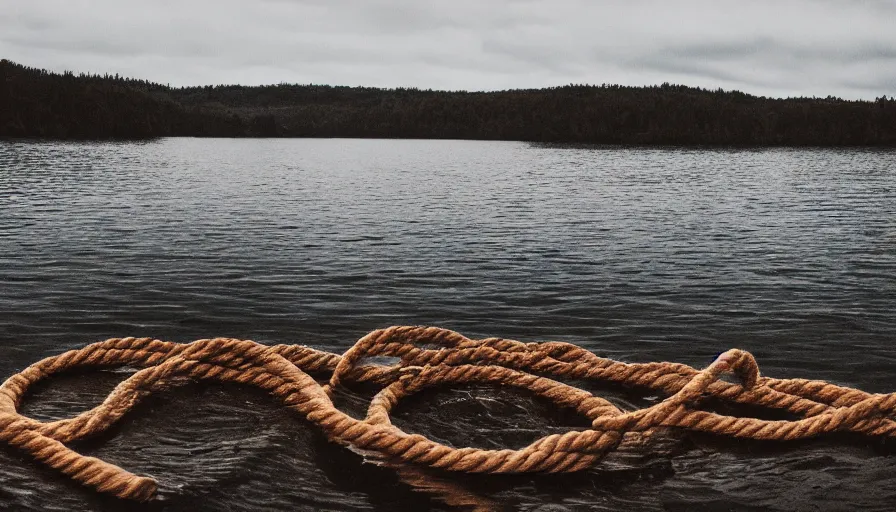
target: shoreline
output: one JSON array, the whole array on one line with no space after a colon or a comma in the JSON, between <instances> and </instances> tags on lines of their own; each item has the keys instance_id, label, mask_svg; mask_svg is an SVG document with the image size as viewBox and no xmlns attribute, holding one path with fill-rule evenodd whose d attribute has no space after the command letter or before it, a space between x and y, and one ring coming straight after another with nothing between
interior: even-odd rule
<instances>
[{"instance_id":1,"label":"shoreline","mask_svg":"<svg viewBox=\"0 0 896 512\"><path fill-rule=\"evenodd\" d=\"M636 87L613 85L569 85L553 88L476 92L286 84L250 87L233 85L172 88L166 85L114 76L59 74L0 59L0 137L34 138L56 140L144 140L172 136L247 138L350 138L459 140L492 140L563 144L611 145L622 147L896 147L896 99L883 96L873 101L845 100L837 98L766 98L737 91L713 90L669 84Z\"/></svg>"}]
</instances>

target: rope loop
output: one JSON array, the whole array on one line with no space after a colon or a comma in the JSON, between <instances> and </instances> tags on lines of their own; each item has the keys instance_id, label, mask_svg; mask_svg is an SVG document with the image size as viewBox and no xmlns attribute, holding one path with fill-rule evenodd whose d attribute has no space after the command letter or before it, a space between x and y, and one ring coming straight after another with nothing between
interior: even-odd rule
<instances>
[{"instance_id":1,"label":"rope loop","mask_svg":"<svg viewBox=\"0 0 896 512\"><path fill-rule=\"evenodd\" d=\"M896 393L873 394L820 381L761 377L755 357L737 348L724 352L702 371L677 363L624 363L603 358L576 345L560 342L525 343L501 338L471 339L448 329L418 326L395 326L370 332L340 355L300 345L263 345L247 340L212 338L181 344L146 338L114 338L39 361L7 379L0 387L0 440L90 488L122 498L143 501L153 498L159 484L151 477L135 475L119 467L73 451L64 444L102 434L153 392L198 380L233 382L259 387L320 429L330 441L393 464L474 473L572 472L591 467L626 442L626 436L646 435L667 427L739 438L783 441L807 438L841 430L871 436L896 437ZM591 428L541 437L523 448L494 450L447 446L417 434L408 434L392 424L390 415L401 399L435 386L467 386L473 383L524 389L559 406L577 411L591 422ZM140 369L121 382L97 407L70 418L42 423L18 413L23 396L33 384L58 373L74 370L113 368L125 365ZM557 379L608 382L665 394L667 399L641 410L624 411L608 401ZM350 381L380 385L362 421L337 410L330 398L332 392ZM709 396L725 402L785 410L799 419L778 421L723 415L699 409L702 398ZM365 359L379 356L397 357L400 362L390 366L362 364ZM329 373L328 382L322 385L310 375ZM735 374L739 383L726 382L722 374Z\"/></svg>"}]
</instances>

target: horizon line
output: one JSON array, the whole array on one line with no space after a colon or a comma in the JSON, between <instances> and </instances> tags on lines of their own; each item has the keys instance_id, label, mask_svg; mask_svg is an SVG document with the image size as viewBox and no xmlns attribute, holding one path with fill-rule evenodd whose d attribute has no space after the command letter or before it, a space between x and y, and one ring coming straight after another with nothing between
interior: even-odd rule
<instances>
[{"instance_id":1,"label":"horizon line","mask_svg":"<svg viewBox=\"0 0 896 512\"><path fill-rule=\"evenodd\" d=\"M677 83L665 82L658 84L626 85L618 83L568 83L560 85L503 89L436 89L417 86L389 86L353 85L318 83L311 82L307 83L281 81L277 83L262 83L251 85L232 83L181 85L172 86L170 82L164 83L148 79L106 73L102 74L71 70L67 69L61 72L39 67L31 66L6 58L0 58L0 63L5 62L26 68L63 76L69 74L77 77L86 76L105 78L118 76L119 81L140 81L172 89L184 89L214 87L243 87L247 88L292 86L297 87L325 87L390 91L403 90L438 93L452 93L483 94L509 92L542 91L570 87L593 88L617 88L640 89L672 87L680 87L705 92L719 92L727 94L741 94L752 98L772 100L829 100L845 102L873 103L883 98L892 101L896 98L883 94L873 99L846 99L835 95L821 96L773 96L759 95L737 89L713 88Z\"/></svg>"}]
</instances>

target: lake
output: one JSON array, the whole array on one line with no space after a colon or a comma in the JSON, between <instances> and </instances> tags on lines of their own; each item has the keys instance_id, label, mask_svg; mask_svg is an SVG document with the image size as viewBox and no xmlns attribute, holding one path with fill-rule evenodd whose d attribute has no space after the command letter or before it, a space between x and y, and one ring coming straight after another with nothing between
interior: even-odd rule
<instances>
[{"instance_id":1,"label":"lake","mask_svg":"<svg viewBox=\"0 0 896 512\"><path fill-rule=\"evenodd\" d=\"M234 140L181 138L134 143L0 141L0 373L4 378L40 358L110 337L148 336L180 342L223 335L266 343L298 343L340 352L372 329L398 324L438 325L475 337L568 341L625 362L676 361L703 368L719 353L734 346L754 353L765 376L823 379L873 392L896 391L896 151L817 149L728 149L568 147L509 142L309 139ZM74 445L80 451L160 479L160 499L146 510L248 509L452 509L432 493L409 484L392 469L376 466L335 445L263 394L235 386L197 384L155 395L108 435ZM457 477L455 484L484 503L518 510L850 510L888 510L896 500L896 451L891 443L870 439L826 439L784 445L690 436L673 452L569 476ZM412 431L460 445L518 447L546 433L581 427L581 420L516 391L477 388L439 391L403 403L395 422ZM35 510L131 510L130 505L88 492L10 450L0 448L0 509ZM57 378L38 390L23 410L41 420L66 417L100 401L123 375L108 373ZM363 412L365 397L343 392L339 407ZM622 396L619 402L642 408L651 397Z\"/></svg>"}]
</instances>

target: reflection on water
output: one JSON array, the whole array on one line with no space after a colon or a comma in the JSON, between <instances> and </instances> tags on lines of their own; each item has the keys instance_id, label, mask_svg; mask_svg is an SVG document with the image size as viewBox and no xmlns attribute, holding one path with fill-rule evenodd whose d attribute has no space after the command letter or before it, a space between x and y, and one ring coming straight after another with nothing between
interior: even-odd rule
<instances>
[{"instance_id":1,"label":"reflection on water","mask_svg":"<svg viewBox=\"0 0 896 512\"><path fill-rule=\"evenodd\" d=\"M672 360L704 367L715 354L734 346L754 352L765 374L826 379L876 392L896 391L896 316L896 152L853 150L736 150L564 148L500 142L331 140L220 140L168 139L144 143L58 143L0 142L0 367L3 377L43 356L111 336L151 336L178 341L221 335L272 343L302 343L340 352L370 329L393 324L433 324L474 336L571 341L610 357L633 361ZM143 405L110 435L76 448L160 479L163 499L147 509L406 509L451 508L436 496L472 496L482 504L527 510L644 509L887 509L896 499L896 457L888 445L868 440L825 440L793 445L748 444L689 436L653 457L620 457L603 468L563 477L427 477L426 490L415 476L368 464L351 452L329 445L319 434L264 396L239 387L195 385L161 394ZM513 390L445 390L407 401L395 419L404 428L456 444L519 446L541 434L580 427L582 421ZM123 509L123 504L90 494L8 450L0 450L0 509ZM58 378L26 404L26 412L40 418L62 418L101 400L121 374ZM365 409L364 395L346 394L339 404L359 414ZM644 406L648 397L619 396L630 407Z\"/></svg>"}]
</instances>

